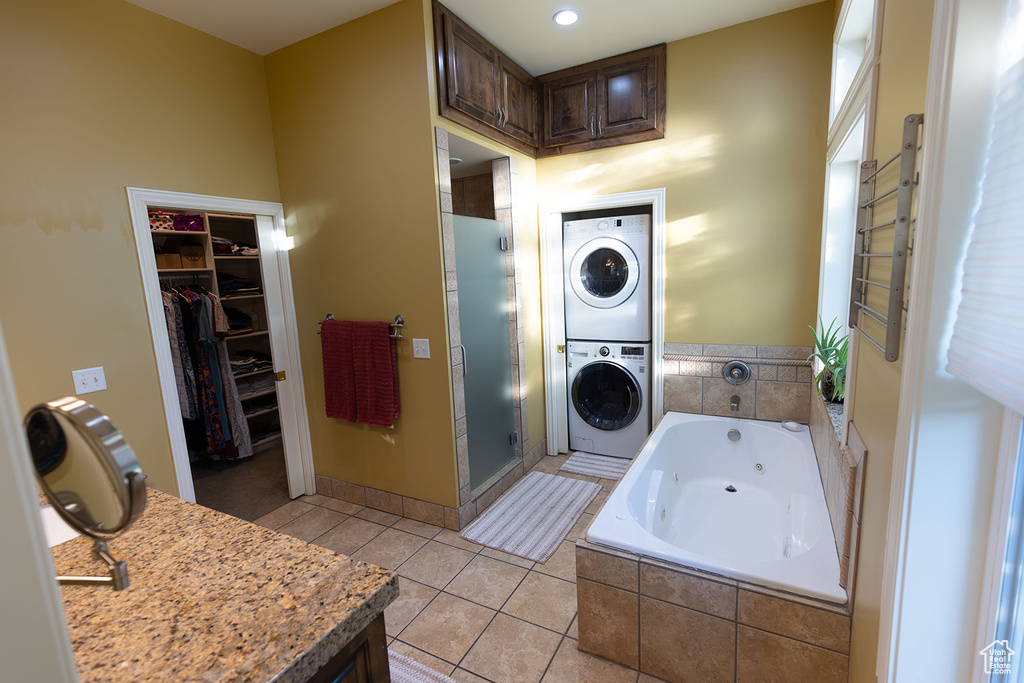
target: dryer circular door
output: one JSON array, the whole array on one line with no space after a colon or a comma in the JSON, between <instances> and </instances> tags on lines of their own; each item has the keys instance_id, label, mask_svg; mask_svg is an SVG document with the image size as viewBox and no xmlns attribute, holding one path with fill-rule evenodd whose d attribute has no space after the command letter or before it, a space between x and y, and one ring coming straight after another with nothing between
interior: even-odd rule
<instances>
[{"instance_id":1,"label":"dryer circular door","mask_svg":"<svg viewBox=\"0 0 1024 683\"><path fill-rule=\"evenodd\" d=\"M579 370L572 384L572 399L574 408L583 420L593 427L606 431L613 431L625 428L635 420L640 412L642 398L640 385L630 372L618 364L606 361L598 361L586 365Z\"/></svg>"},{"instance_id":2,"label":"dryer circular door","mask_svg":"<svg viewBox=\"0 0 1024 683\"><path fill-rule=\"evenodd\" d=\"M576 252L570 264L569 277L573 291L582 302L597 308L612 308L626 301L634 292L640 278L640 268L634 252L622 241L608 237L589 240Z\"/></svg>"}]
</instances>

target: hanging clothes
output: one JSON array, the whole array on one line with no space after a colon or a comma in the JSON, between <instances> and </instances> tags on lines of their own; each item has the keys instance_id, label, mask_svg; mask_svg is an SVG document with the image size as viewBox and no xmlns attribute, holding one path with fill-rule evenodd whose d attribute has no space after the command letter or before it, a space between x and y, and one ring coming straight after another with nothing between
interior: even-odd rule
<instances>
[{"instance_id":1,"label":"hanging clothes","mask_svg":"<svg viewBox=\"0 0 1024 683\"><path fill-rule=\"evenodd\" d=\"M224 337L229 332L229 322L219 298L210 292L185 290L162 293L179 401L192 460L204 456L219 460L247 458L253 454L251 433L243 409Z\"/></svg>"},{"instance_id":2,"label":"hanging clothes","mask_svg":"<svg viewBox=\"0 0 1024 683\"><path fill-rule=\"evenodd\" d=\"M186 372L182 363L182 351L181 347L183 343L180 327L176 317L181 312L176 312L173 293L161 292L166 324L168 328L171 355L175 378L180 410L184 419L190 419L194 418L193 403L189 399Z\"/></svg>"}]
</instances>

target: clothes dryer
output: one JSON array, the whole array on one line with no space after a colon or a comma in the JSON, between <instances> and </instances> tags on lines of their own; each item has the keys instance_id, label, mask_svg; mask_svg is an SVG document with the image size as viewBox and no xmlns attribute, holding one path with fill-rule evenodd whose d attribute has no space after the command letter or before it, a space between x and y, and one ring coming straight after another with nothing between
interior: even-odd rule
<instances>
[{"instance_id":1,"label":"clothes dryer","mask_svg":"<svg viewBox=\"0 0 1024 683\"><path fill-rule=\"evenodd\" d=\"M572 340L649 342L651 338L650 286L650 217L645 214L569 221L563 223L564 286L566 338Z\"/></svg>"},{"instance_id":2,"label":"clothes dryer","mask_svg":"<svg viewBox=\"0 0 1024 683\"><path fill-rule=\"evenodd\" d=\"M567 346L567 385L569 389L568 424L570 449L625 458L634 458L649 434L651 422L650 403L649 344L590 341L568 341Z\"/></svg>"}]
</instances>

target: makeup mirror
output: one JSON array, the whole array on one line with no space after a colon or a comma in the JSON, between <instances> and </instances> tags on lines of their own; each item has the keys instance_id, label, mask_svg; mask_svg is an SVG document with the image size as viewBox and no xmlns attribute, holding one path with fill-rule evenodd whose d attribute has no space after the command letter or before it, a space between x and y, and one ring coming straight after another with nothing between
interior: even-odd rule
<instances>
[{"instance_id":1,"label":"makeup mirror","mask_svg":"<svg viewBox=\"0 0 1024 683\"><path fill-rule=\"evenodd\" d=\"M76 585L110 585L117 591L129 586L125 562L115 560L107 551L107 542L126 530L144 509L146 498L144 476L133 451L121 433L107 416L90 404L76 397L64 397L32 408L26 415L24 424L39 486L59 516L76 531L95 540L95 556L108 565L109 576L97 577L57 576L58 583Z\"/></svg>"}]
</instances>

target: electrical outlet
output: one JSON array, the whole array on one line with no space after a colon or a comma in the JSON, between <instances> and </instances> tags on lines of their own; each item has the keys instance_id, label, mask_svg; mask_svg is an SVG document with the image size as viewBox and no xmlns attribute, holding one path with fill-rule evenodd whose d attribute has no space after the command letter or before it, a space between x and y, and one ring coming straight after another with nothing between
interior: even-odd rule
<instances>
[{"instance_id":1,"label":"electrical outlet","mask_svg":"<svg viewBox=\"0 0 1024 683\"><path fill-rule=\"evenodd\" d=\"M103 367L97 367L73 371L72 373L76 396L77 395L99 391L107 389Z\"/></svg>"},{"instance_id":2,"label":"electrical outlet","mask_svg":"<svg viewBox=\"0 0 1024 683\"><path fill-rule=\"evenodd\" d=\"M429 343L429 339L417 339L413 338L413 358L421 358L428 359L430 358Z\"/></svg>"}]
</instances>

